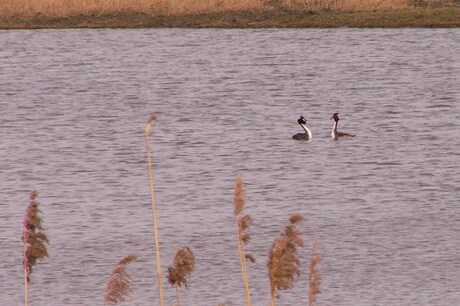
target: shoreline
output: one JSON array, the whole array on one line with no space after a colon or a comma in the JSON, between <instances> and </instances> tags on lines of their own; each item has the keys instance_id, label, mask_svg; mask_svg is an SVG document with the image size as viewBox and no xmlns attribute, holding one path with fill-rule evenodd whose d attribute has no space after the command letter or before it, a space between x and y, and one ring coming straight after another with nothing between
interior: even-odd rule
<instances>
[{"instance_id":1,"label":"shoreline","mask_svg":"<svg viewBox=\"0 0 460 306\"><path fill-rule=\"evenodd\" d=\"M17 16L13 17L0 16L0 29L6 30L17 29L51 29L94 28L225 28L338 28L346 27L355 28L460 28L460 4L449 7L433 8L429 7L392 10L358 11L325 11L315 12L276 10L231 11L227 12L178 15L157 15L145 13L127 12L98 15L82 15L66 17L49 17L42 15L30 17Z\"/></svg>"}]
</instances>

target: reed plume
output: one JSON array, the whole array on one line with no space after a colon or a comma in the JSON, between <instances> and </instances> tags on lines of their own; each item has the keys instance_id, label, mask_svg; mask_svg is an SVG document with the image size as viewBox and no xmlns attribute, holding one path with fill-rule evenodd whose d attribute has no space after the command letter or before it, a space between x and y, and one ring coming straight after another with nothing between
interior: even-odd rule
<instances>
[{"instance_id":1,"label":"reed plume","mask_svg":"<svg viewBox=\"0 0 460 306\"><path fill-rule=\"evenodd\" d=\"M158 227L156 205L155 207L154 185L152 164L151 157L150 149L149 140L150 131L153 126L154 122L157 118L156 114L151 114L145 129L146 144L148 164L148 169L150 185L151 200L152 208L152 218L154 229L154 233L156 253L157 276L158 280L159 292L160 306L164 306L163 297L162 272L161 274L161 263L159 243Z\"/></svg>"},{"instance_id":2,"label":"reed plume","mask_svg":"<svg viewBox=\"0 0 460 306\"><path fill-rule=\"evenodd\" d=\"M271 295L270 304L272 306L276 306L277 290L291 289L296 279L300 274L300 262L298 255L297 248L304 246L300 231L296 227L297 223L303 220L303 215L296 213L289 218L289 223L275 240L269 252L269 257L267 265L270 282Z\"/></svg>"},{"instance_id":3,"label":"reed plume","mask_svg":"<svg viewBox=\"0 0 460 306\"><path fill-rule=\"evenodd\" d=\"M119 261L116 267L112 272L106 287L105 293L104 304L107 305L114 305L120 302L126 301L130 296L132 292L132 279L126 269L127 264L137 259L137 256L130 254Z\"/></svg>"},{"instance_id":4,"label":"reed plume","mask_svg":"<svg viewBox=\"0 0 460 306\"><path fill-rule=\"evenodd\" d=\"M320 293L320 286L322 279L319 273L318 266L322 259L322 255L318 251L318 244L320 243L316 239L313 244L312 251L312 255L309 266L309 306L313 306L315 301L316 295Z\"/></svg>"},{"instance_id":5,"label":"reed plume","mask_svg":"<svg viewBox=\"0 0 460 306\"><path fill-rule=\"evenodd\" d=\"M168 277L167 277L169 284L176 287L176 296L177 306L181 306L180 305L179 287L183 284L188 289L188 284L187 279L195 269L195 257L192 251L187 247L183 247L176 252L173 261L173 266L168 267Z\"/></svg>"},{"instance_id":6,"label":"reed plume","mask_svg":"<svg viewBox=\"0 0 460 306\"><path fill-rule=\"evenodd\" d=\"M245 208L245 196L243 186L243 181L241 176L237 176L235 185L234 200L234 210L235 222L237 230L237 243L240 262L242 272L245 291L246 301L246 305L250 306L251 304L249 285L246 263L246 260L249 260L254 263L256 259L250 254L246 254L244 250L244 246L248 244L251 238L251 234L248 230L252 222L252 217L248 214L242 215L242 213Z\"/></svg>"},{"instance_id":7,"label":"reed plume","mask_svg":"<svg viewBox=\"0 0 460 306\"><path fill-rule=\"evenodd\" d=\"M28 305L28 284L30 281L30 275L32 272L32 267L36 264L38 260L43 260L44 258L49 256L47 251L46 244L50 244L47 235L43 232L42 219L40 216L41 211L39 208L39 202L35 200L38 195L37 191L33 190L30 195L30 201L28 206L26 212L23 224L23 234L22 238L24 245L23 262L24 274L25 296L24 301L26 306Z\"/></svg>"}]
</instances>

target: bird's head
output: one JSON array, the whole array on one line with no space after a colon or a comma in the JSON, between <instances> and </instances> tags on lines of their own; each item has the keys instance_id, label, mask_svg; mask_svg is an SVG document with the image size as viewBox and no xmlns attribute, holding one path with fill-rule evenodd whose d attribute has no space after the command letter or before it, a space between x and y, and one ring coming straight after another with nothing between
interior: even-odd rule
<instances>
[{"instance_id":1,"label":"bird's head","mask_svg":"<svg viewBox=\"0 0 460 306\"><path fill-rule=\"evenodd\" d=\"M334 119L336 122L340 120L338 116L339 113L334 113L330 119Z\"/></svg>"}]
</instances>

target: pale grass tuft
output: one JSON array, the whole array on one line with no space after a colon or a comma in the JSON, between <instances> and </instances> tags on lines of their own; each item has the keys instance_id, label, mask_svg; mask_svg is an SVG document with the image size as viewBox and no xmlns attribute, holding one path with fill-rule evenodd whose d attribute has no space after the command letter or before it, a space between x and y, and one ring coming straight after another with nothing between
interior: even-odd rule
<instances>
[{"instance_id":1,"label":"pale grass tuft","mask_svg":"<svg viewBox=\"0 0 460 306\"><path fill-rule=\"evenodd\" d=\"M298 214L294 214L289 218L289 223L276 239L273 244L269 252L269 258L267 264L268 272L270 281L271 299L271 305L274 306L276 304L277 290L284 290L292 288L296 279L300 274L300 261L298 257L298 253L297 248L304 246L300 231L296 228L296 224L304 218Z\"/></svg>"},{"instance_id":2,"label":"pale grass tuft","mask_svg":"<svg viewBox=\"0 0 460 306\"><path fill-rule=\"evenodd\" d=\"M137 255L130 254L119 261L116 267L112 272L106 287L104 302L105 305L113 305L127 300L132 292L132 279L126 269L127 264L137 259Z\"/></svg>"},{"instance_id":3,"label":"pale grass tuft","mask_svg":"<svg viewBox=\"0 0 460 306\"><path fill-rule=\"evenodd\" d=\"M309 266L309 306L313 306L315 301L316 295L320 293L320 286L322 279L319 273L318 266L322 259L322 255L318 252L318 244L320 243L316 239L313 244L312 251L312 255Z\"/></svg>"}]
</instances>

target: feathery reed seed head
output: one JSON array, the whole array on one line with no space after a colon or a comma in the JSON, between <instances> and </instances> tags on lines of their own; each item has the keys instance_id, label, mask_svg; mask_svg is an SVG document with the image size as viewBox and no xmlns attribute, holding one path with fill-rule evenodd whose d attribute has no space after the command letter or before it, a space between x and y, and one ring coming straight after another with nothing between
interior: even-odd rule
<instances>
[{"instance_id":1,"label":"feathery reed seed head","mask_svg":"<svg viewBox=\"0 0 460 306\"><path fill-rule=\"evenodd\" d=\"M30 195L30 199L32 200L36 200L34 199L38 196L38 192L35 190L33 190Z\"/></svg>"},{"instance_id":2,"label":"feathery reed seed head","mask_svg":"<svg viewBox=\"0 0 460 306\"><path fill-rule=\"evenodd\" d=\"M146 135L149 134L150 130L153 126L153 123L156 119L157 121L157 115L153 114L152 113L149 117L145 130Z\"/></svg>"},{"instance_id":3,"label":"feathery reed seed head","mask_svg":"<svg viewBox=\"0 0 460 306\"><path fill-rule=\"evenodd\" d=\"M247 214L239 218L238 222L239 228L239 229L243 231L248 229L253 222L253 220L251 216Z\"/></svg>"},{"instance_id":4,"label":"feathery reed seed head","mask_svg":"<svg viewBox=\"0 0 460 306\"><path fill-rule=\"evenodd\" d=\"M36 264L38 260L42 260L46 257L49 257L46 246L49 242L47 235L43 232L42 219L39 215L41 212L39 208L39 203L35 200L39 193L35 190L33 190L30 195L30 201L26 211L23 224L24 226L22 238L24 245L24 253L23 264L27 283L30 281L30 275L32 272L32 267Z\"/></svg>"},{"instance_id":5,"label":"feathery reed seed head","mask_svg":"<svg viewBox=\"0 0 460 306\"><path fill-rule=\"evenodd\" d=\"M252 263L256 263L256 260L254 256L250 254L245 254L245 259L251 261Z\"/></svg>"},{"instance_id":6,"label":"feathery reed seed head","mask_svg":"<svg viewBox=\"0 0 460 306\"><path fill-rule=\"evenodd\" d=\"M156 114L152 114L149 116L148 123L151 123L157 119L157 115Z\"/></svg>"},{"instance_id":7,"label":"feathery reed seed head","mask_svg":"<svg viewBox=\"0 0 460 306\"><path fill-rule=\"evenodd\" d=\"M252 217L248 214L238 217L237 217L245 208L245 196L243 186L243 182L242 178L239 174L236 179L235 187L234 202L234 213L237 218L238 231L239 239L246 245L248 244L251 238L251 233L247 231L251 225L252 225L253 221Z\"/></svg>"},{"instance_id":8,"label":"feathery reed seed head","mask_svg":"<svg viewBox=\"0 0 460 306\"><path fill-rule=\"evenodd\" d=\"M234 214L237 215L243 211L245 206L245 196L243 186L243 182L242 178L239 174L236 179L234 197Z\"/></svg>"},{"instance_id":9,"label":"feathery reed seed head","mask_svg":"<svg viewBox=\"0 0 460 306\"><path fill-rule=\"evenodd\" d=\"M106 287L105 295L104 300L104 304L109 305L113 305L127 300L132 292L132 279L126 269L127 264L137 259L137 255L130 254L122 259L118 262L116 267L112 272Z\"/></svg>"},{"instance_id":10,"label":"feathery reed seed head","mask_svg":"<svg viewBox=\"0 0 460 306\"><path fill-rule=\"evenodd\" d=\"M304 216L302 214L298 213L295 213L291 215L289 221L292 224L296 224L304 220Z\"/></svg>"},{"instance_id":11,"label":"feathery reed seed head","mask_svg":"<svg viewBox=\"0 0 460 306\"><path fill-rule=\"evenodd\" d=\"M183 283L186 288L188 287L187 279L195 269L195 265L196 261L195 257L192 251L187 247L183 247L177 251L174 257L173 263L173 267L168 267L168 274L167 279L169 284L181 286Z\"/></svg>"},{"instance_id":12,"label":"feathery reed seed head","mask_svg":"<svg viewBox=\"0 0 460 306\"><path fill-rule=\"evenodd\" d=\"M316 239L313 244L312 251L312 255L311 260L309 266L309 306L312 306L315 301L316 295L320 293L320 287L322 279L319 271L318 266L322 259L322 255L318 252L318 244L320 243Z\"/></svg>"},{"instance_id":13,"label":"feathery reed seed head","mask_svg":"<svg viewBox=\"0 0 460 306\"><path fill-rule=\"evenodd\" d=\"M275 240L269 252L269 258L267 264L268 272L270 280L271 290L273 296L277 289L288 289L292 288L295 280L300 274L300 262L298 255L297 248L303 246L304 243L301 236L301 232L294 225L304 218L299 214L294 214L289 218L289 223L284 230Z\"/></svg>"}]
</instances>

